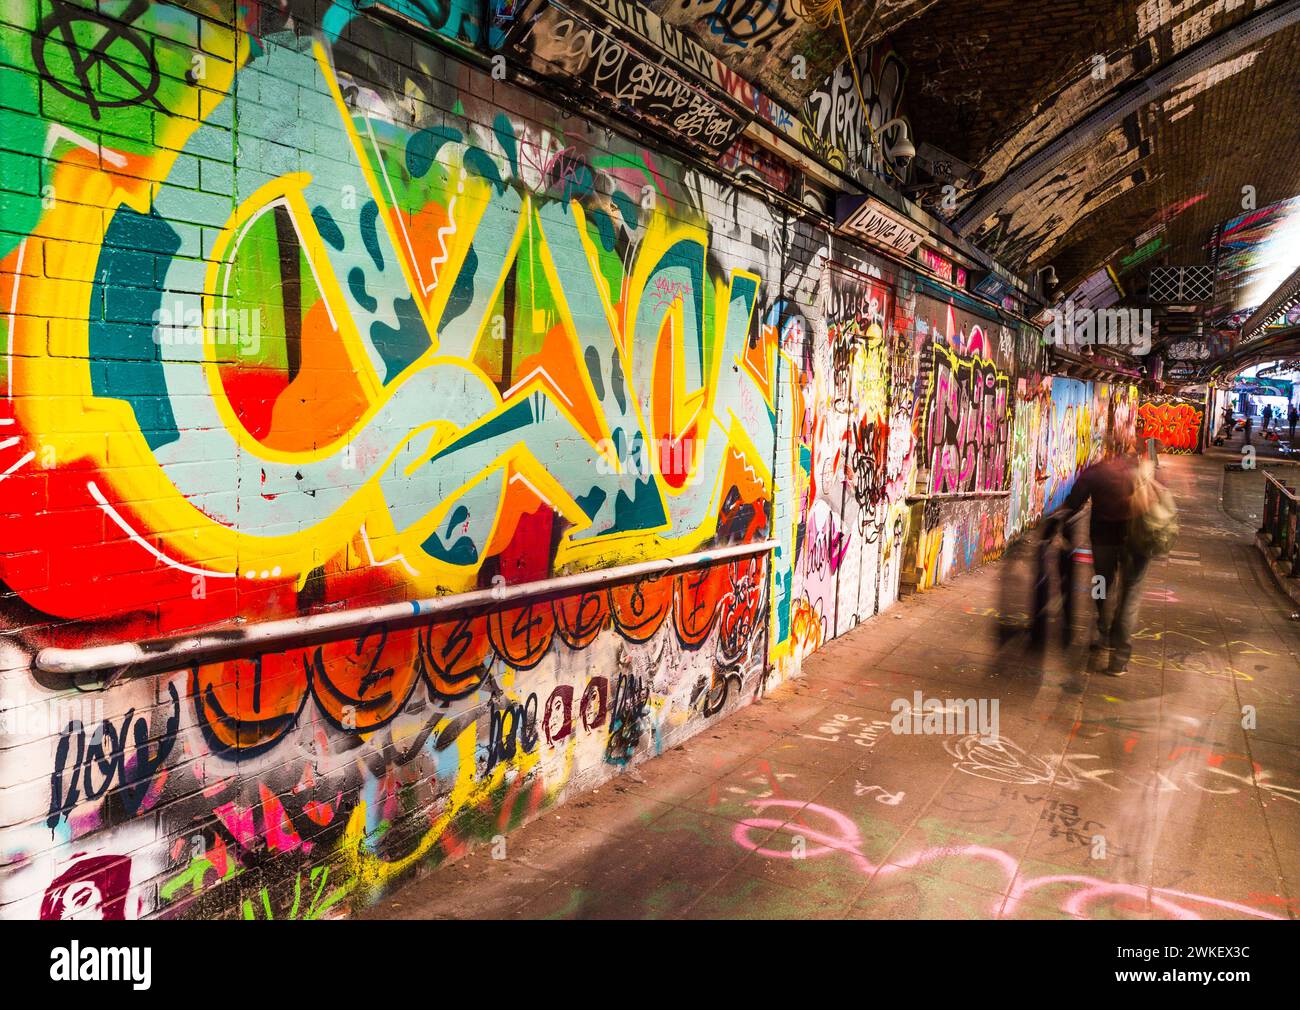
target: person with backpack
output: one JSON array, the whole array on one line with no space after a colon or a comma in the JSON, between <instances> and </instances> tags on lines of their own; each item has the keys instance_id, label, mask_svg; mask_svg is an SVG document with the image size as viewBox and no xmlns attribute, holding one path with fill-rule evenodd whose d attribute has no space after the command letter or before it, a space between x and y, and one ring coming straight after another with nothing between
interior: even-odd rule
<instances>
[{"instance_id":1,"label":"person with backpack","mask_svg":"<svg viewBox=\"0 0 1300 1010\"><path fill-rule=\"evenodd\" d=\"M1090 668L1118 677L1127 673L1132 651L1131 639L1140 603L1142 582L1152 557L1168 553L1177 530L1176 514L1170 494L1154 480L1154 465L1132 452L1110 456L1081 472L1062 506L1047 521L1059 525L1072 521L1087 502L1091 502L1089 529L1095 575L1091 593L1096 604L1096 633L1090 649Z\"/></svg>"}]
</instances>

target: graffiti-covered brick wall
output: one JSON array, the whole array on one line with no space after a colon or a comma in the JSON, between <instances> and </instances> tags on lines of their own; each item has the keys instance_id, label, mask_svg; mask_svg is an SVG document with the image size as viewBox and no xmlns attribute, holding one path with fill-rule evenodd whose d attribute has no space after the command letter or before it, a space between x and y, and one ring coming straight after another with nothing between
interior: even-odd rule
<instances>
[{"instance_id":1,"label":"graffiti-covered brick wall","mask_svg":"<svg viewBox=\"0 0 1300 1010\"><path fill-rule=\"evenodd\" d=\"M798 457L775 425L793 409L784 360L799 332L781 334L785 217L722 180L555 108L343 5L325 6L323 24L256 5L223 22L220 5L7 3L3 47L6 209L0 252L4 347L0 670L7 729L0 747L0 915L321 916L369 901L403 874L503 833L544 808L684 739L761 690L769 651L790 635L788 615L771 640L773 578L792 567L796 536L789 509L774 513L774 480L791 481ZM33 666L37 651L155 639L218 626L236 647L244 624L534 582L776 539L775 572L765 551L656 578L620 579L576 593L531 595L436 620L378 623L341 636L135 675L95 693Z\"/></svg>"},{"instance_id":2,"label":"graffiti-covered brick wall","mask_svg":"<svg viewBox=\"0 0 1300 1010\"><path fill-rule=\"evenodd\" d=\"M792 506L798 517L798 548L791 580L790 649L797 658L887 609L898 596L909 517L908 499L915 475L915 367L913 311L914 276L815 230L804 236L805 255L791 278L789 309L803 331L802 353L788 359L798 407L793 420L798 464Z\"/></svg>"},{"instance_id":3,"label":"graffiti-covered brick wall","mask_svg":"<svg viewBox=\"0 0 1300 1010\"><path fill-rule=\"evenodd\" d=\"M1014 328L948 301L923 294L917 298L917 340L921 397L915 414L921 451L905 573L911 585L923 590L1001 556L1008 542L1062 504L1080 471L1112 452L1133 448L1136 387L1043 375L1040 334L1029 326Z\"/></svg>"},{"instance_id":4,"label":"graffiti-covered brick wall","mask_svg":"<svg viewBox=\"0 0 1300 1010\"><path fill-rule=\"evenodd\" d=\"M807 221L788 219L782 235L783 277L779 370L781 377L778 400L775 506L777 548L773 549L773 609L770 660L782 677L796 676L802 659L828 638L823 605L809 598L807 565L810 551L815 549L815 540L810 540L809 524L810 501L816 493L813 446L816 435L821 391L815 382L818 349L824 345L825 330L818 302L821 292L821 278L831 251L828 232Z\"/></svg>"},{"instance_id":5,"label":"graffiti-covered brick wall","mask_svg":"<svg viewBox=\"0 0 1300 1010\"><path fill-rule=\"evenodd\" d=\"M1176 454L1197 453L1201 451L1202 431L1206 423L1206 407L1205 394L1194 395L1152 394L1143 396L1137 407L1137 438L1144 442L1149 439L1157 440L1161 452Z\"/></svg>"},{"instance_id":6,"label":"graffiti-covered brick wall","mask_svg":"<svg viewBox=\"0 0 1300 1010\"><path fill-rule=\"evenodd\" d=\"M911 513L904 577L909 588L926 589L1001 555L1005 545L1008 501L1012 493L1015 409L1019 375L1032 369L1035 345L999 320L972 312L969 306L931 292L918 294L914 319L915 389L914 427L918 449L918 471Z\"/></svg>"},{"instance_id":7,"label":"graffiti-covered brick wall","mask_svg":"<svg viewBox=\"0 0 1300 1010\"><path fill-rule=\"evenodd\" d=\"M1134 385L1083 381L1059 376L1019 381L1013 441L1012 488L1007 521L1007 536L1013 537L1062 505L1081 470L1109 454L1134 448L1137 389Z\"/></svg>"},{"instance_id":8,"label":"graffiti-covered brick wall","mask_svg":"<svg viewBox=\"0 0 1300 1010\"><path fill-rule=\"evenodd\" d=\"M1037 333L830 233L827 218L781 201L795 173L734 145L706 165L638 131L638 140L470 65L493 35L471 3L388 5L447 40L450 49L375 19L366 3L252 5L39 0L0 6L0 180L0 369L0 917L316 917L347 914L413 873L459 855L684 740L798 672L805 655L891 606L904 589L932 585L996 556L1100 450L1097 423L1118 411L1097 389L1043 375ZM69 674L39 653L139 644L152 663ZM308 631L346 610L353 626L259 644L265 622L304 618ZM209 652L172 653L201 632Z\"/></svg>"},{"instance_id":9,"label":"graffiti-covered brick wall","mask_svg":"<svg viewBox=\"0 0 1300 1010\"><path fill-rule=\"evenodd\" d=\"M1011 493L1009 497L1006 525L1008 535L1013 536L1036 523L1045 511L1051 439L1052 380L1047 378L1019 377L1017 381L1016 405L1011 445Z\"/></svg>"}]
</instances>

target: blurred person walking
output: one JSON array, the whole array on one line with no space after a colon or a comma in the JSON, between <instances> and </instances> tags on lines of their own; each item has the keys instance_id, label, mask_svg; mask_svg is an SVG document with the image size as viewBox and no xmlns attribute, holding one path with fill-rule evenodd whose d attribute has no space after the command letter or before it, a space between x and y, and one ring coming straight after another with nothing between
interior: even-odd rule
<instances>
[{"instance_id":1,"label":"blurred person walking","mask_svg":"<svg viewBox=\"0 0 1300 1010\"><path fill-rule=\"evenodd\" d=\"M1085 505L1090 502L1089 533L1093 558L1094 577L1091 594L1096 604L1096 632L1090 648L1090 667L1117 677L1127 673L1132 651L1131 639L1140 603L1142 582L1152 556L1167 554L1177 531L1176 511L1168 491L1154 481L1154 463L1127 449L1091 466L1081 473L1060 509L1048 519L1051 531L1073 521Z\"/></svg>"}]
</instances>

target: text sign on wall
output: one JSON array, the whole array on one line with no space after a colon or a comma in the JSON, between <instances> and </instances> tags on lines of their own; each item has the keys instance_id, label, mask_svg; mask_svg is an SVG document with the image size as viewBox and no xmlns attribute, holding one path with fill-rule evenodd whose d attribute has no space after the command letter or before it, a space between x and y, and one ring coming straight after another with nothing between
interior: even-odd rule
<instances>
[{"instance_id":1,"label":"text sign on wall","mask_svg":"<svg viewBox=\"0 0 1300 1010\"><path fill-rule=\"evenodd\" d=\"M537 7L511 45L514 51L540 74L563 77L568 85L577 84L615 103L620 110L663 127L678 137L716 152L727 149L746 124L683 76L663 66L666 56L638 50L634 41L623 41L606 28L599 27L548 0Z\"/></svg>"},{"instance_id":2,"label":"text sign on wall","mask_svg":"<svg viewBox=\"0 0 1300 1010\"><path fill-rule=\"evenodd\" d=\"M911 254L925 237L894 212L869 197L844 217L842 227L857 237L905 256Z\"/></svg>"}]
</instances>

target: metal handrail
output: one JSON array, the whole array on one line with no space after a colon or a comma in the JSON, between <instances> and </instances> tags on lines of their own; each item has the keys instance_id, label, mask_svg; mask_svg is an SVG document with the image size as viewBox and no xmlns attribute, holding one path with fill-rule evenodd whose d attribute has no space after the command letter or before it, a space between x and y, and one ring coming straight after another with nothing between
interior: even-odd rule
<instances>
[{"instance_id":1,"label":"metal handrail","mask_svg":"<svg viewBox=\"0 0 1300 1010\"><path fill-rule=\"evenodd\" d=\"M1278 478L1274 477L1269 471L1265 470L1263 473L1267 483L1271 484L1282 494L1293 502L1300 503L1300 496L1291 488Z\"/></svg>"},{"instance_id":2,"label":"metal handrail","mask_svg":"<svg viewBox=\"0 0 1300 1010\"><path fill-rule=\"evenodd\" d=\"M198 658L208 660L245 653L252 648L415 618L515 602L536 596L554 596L612 582L619 582L769 552L780 544L775 539L756 543L731 546L669 558L636 563L512 585L497 585L487 589L250 624L228 626L189 635L71 649L52 647L41 649L35 657L35 668L44 672L67 675L115 671L103 686L107 688L132 666L153 669L181 666Z\"/></svg>"},{"instance_id":3,"label":"metal handrail","mask_svg":"<svg viewBox=\"0 0 1300 1010\"><path fill-rule=\"evenodd\" d=\"M1264 502L1257 540L1281 572L1293 578L1300 577L1300 496L1281 479L1265 470Z\"/></svg>"}]
</instances>

